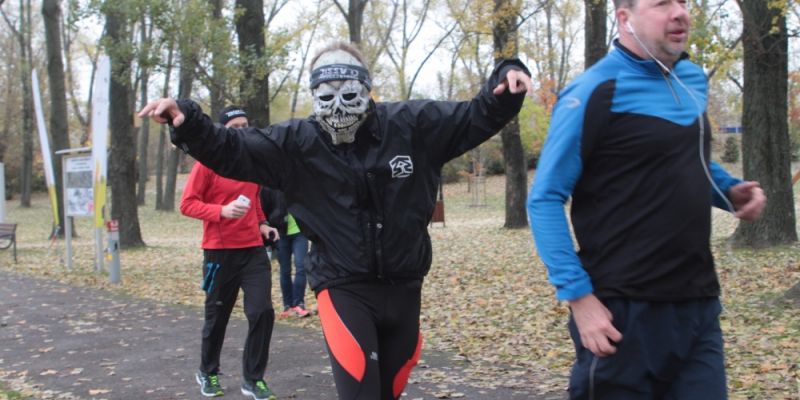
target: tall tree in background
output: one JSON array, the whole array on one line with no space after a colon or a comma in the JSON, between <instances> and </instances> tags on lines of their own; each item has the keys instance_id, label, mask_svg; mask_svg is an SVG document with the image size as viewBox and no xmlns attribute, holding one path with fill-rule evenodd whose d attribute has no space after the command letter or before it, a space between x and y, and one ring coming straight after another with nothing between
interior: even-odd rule
<instances>
[{"instance_id":1,"label":"tall tree in background","mask_svg":"<svg viewBox=\"0 0 800 400\"><path fill-rule=\"evenodd\" d=\"M736 242L742 245L754 247L797 242L796 223L791 177L787 111L788 69L788 40L784 2L756 0L737 0L743 16L744 84L742 126L743 171L745 179L759 181L767 196L769 203L760 219L753 223L740 223L735 233Z\"/></svg>"},{"instance_id":2,"label":"tall tree in background","mask_svg":"<svg viewBox=\"0 0 800 400\"><path fill-rule=\"evenodd\" d=\"M215 116L225 107L226 75L226 65L229 61L229 57L228 50L230 46L230 41L225 24L225 20L222 18L223 0L208 0L211 10L211 33L214 38L210 43L212 76L209 86L210 104L211 108L210 115ZM224 38L228 40L219 40Z\"/></svg>"},{"instance_id":3,"label":"tall tree in background","mask_svg":"<svg viewBox=\"0 0 800 400\"><path fill-rule=\"evenodd\" d=\"M194 59L194 46L188 43L182 43L180 51L179 89L177 98L184 99L191 98L193 85L196 73ZM173 146L168 151L166 170L166 180L163 200L162 201L163 210L170 211L175 211L175 199L177 191L177 178L178 170L181 159L184 154L181 150Z\"/></svg>"},{"instance_id":4,"label":"tall tree in background","mask_svg":"<svg viewBox=\"0 0 800 400\"><path fill-rule=\"evenodd\" d=\"M21 108L22 112L21 136L23 144L22 157L19 174L20 206L27 208L31 206L31 199L33 168L33 101L31 84L32 58L31 33L31 1L19 0L19 25L18 29L1 8L0 13L17 40L19 48L19 60L21 64L20 73L20 79L23 95ZM0 1L0 6L4 2Z\"/></svg>"},{"instance_id":5,"label":"tall tree in background","mask_svg":"<svg viewBox=\"0 0 800 400\"><path fill-rule=\"evenodd\" d=\"M140 68L140 108L142 108L148 103L148 92L149 86L151 65L152 39L154 23L151 18L148 25L148 16L152 10L148 8L148 13L141 15L140 28L140 50L137 64ZM141 122L137 143L138 153L137 165L138 169L137 190L137 204L141 206L145 204L147 182L149 177L148 160L149 141L150 131L150 123L149 118L144 118Z\"/></svg>"},{"instance_id":6,"label":"tall tree in background","mask_svg":"<svg viewBox=\"0 0 800 400\"><path fill-rule=\"evenodd\" d=\"M171 202L173 209L168 209L165 204L165 186L164 182L165 162L166 152L168 152L168 143L166 127L161 124L159 134L159 141L157 149L156 170L156 199L155 210L170 211L174 210L174 200ZM164 75L164 80L161 97L169 97L170 79L172 74L175 45L174 40L168 40L167 44L168 52L166 65Z\"/></svg>"},{"instance_id":7,"label":"tall tree in background","mask_svg":"<svg viewBox=\"0 0 800 400\"><path fill-rule=\"evenodd\" d=\"M242 65L244 79L240 83L240 91L243 105L247 111L251 126L264 127L270 124L269 95L269 72L264 60L265 50L265 38L264 33L265 19L263 5L263 0L236 0L236 7L239 15L235 22L239 43L240 61Z\"/></svg>"},{"instance_id":8,"label":"tall tree in background","mask_svg":"<svg viewBox=\"0 0 800 400\"><path fill-rule=\"evenodd\" d=\"M63 200L63 181L61 164L55 153L56 151L70 148L66 96L64 65L62 58L61 25L61 9L58 0L42 0L42 13L44 21L47 53L47 68L50 98L50 105L49 132L51 140L51 155L53 164L58 213L62 224L71 223L71 219L67 218L64 213ZM63 237L63 229L56 227L58 236Z\"/></svg>"},{"instance_id":9,"label":"tall tree in background","mask_svg":"<svg viewBox=\"0 0 800 400\"><path fill-rule=\"evenodd\" d=\"M349 0L347 11L342 5L340 0L333 0L336 6L344 17L348 25L349 41L361 49L363 19L365 8L369 0Z\"/></svg>"},{"instance_id":10,"label":"tall tree in background","mask_svg":"<svg viewBox=\"0 0 800 400\"><path fill-rule=\"evenodd\" d=\"M425 0L420 7L413 7L404 1L400 11L400 29L390 29L390 34L395 32L395 35L389 35L389 39L384 47L389 58L397 74L397 79L399 86L399 98L406 101L412 97L415 83L422 72L426 64L445 41L459 25L454 22L450 22L448 27L443 27L441 34L437 33L432 46L422 52L414 51L413 45L423 31L423 27L429 15L433 13L430 9L432 5L430 0ZM409 57L413 51L423 55L416 68L412 71L409 64ZM397 11L393 11L391 20L394 20ZM419 49L420 45L415 47Z\"/></svg>"},{"instance_id":11,"label":"tall tree in background","mask_svg":"<svg viewBox=\"0 0 800 400\"><path fill-rule=\"evenodd\" d=\"M301 81L311 49L311 44L316 40L315 36L321 20L321 17L328 7L323 7L323 0L317 0L315 12L311 18L310 33L309 31L307 39L300 50L300 64L295 81L294 87L291 93L290 114L290 118L294 118L297 110L297 102L301 85Z\"/></svg>"},{"instance_id":12,"label":"tall tree in background","mask_svg":"<svg viewBox=\"0 0 800 400\"><path fill-rule=\"evenodd\" d=\"M119 221L120 244L126 248L143 246L138 216L136 197L135 162L136 154L133 127L133 115L134 109L132 101L134 95L131 82L131 66L133 58L130 36L131 15L136 15L135 11L126 7L134 7L134 2L120 2L109 0L104 3L102 10L106 18L106 50L111 60L110 107L111 152L109 158L109 179L112 195L111 218Z\"/></svg>"},{"instance_id":13,"label":"tall tree in background","mask_svg":"<svg viewBox=\"0 0 800 400\"><path fill-rule=\"evenodd\" d=\"M586 69L605 56L608 50L606 42L607 20L607 0L584 0L585 12L585 18L584 41L585 45L584 54L584 65Z\"/></svg>"},{"instance_id":14,"label":"tall tree in background","mask_svg":"<svg viewBox=\"0 0 800 400\"><path fill-rule=\"evenodd\" d=\"M527 174L522 143L520 135L519 119L515 116L501 131L503 154L505 165L506 188L505 199L505 228L523 228L527 226L527 218L525 206L527 190ZM495 6L493 20L493 39L495 60L518 57L517 27L517 20L519 13L519 7L514 0L494 0Z\"/></svg>"}]
</instances>

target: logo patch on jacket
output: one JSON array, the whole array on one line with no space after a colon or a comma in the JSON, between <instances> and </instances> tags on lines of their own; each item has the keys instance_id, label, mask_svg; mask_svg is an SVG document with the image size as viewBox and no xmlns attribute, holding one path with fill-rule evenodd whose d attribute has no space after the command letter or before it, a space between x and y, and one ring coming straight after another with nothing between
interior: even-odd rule
<instances>
[{"instance_id":1,"label":"logo patch on jacket","mask_svg":"<svg viewBox=\"0 0 800 400\"><path fill-rule=\"evenodd\" d=\"M407 155L398 155L393 158L389 163L392 173L392 178L404 178L410 176L413 172L413 163L411 157Z\"/></svg>"}]
</instances>

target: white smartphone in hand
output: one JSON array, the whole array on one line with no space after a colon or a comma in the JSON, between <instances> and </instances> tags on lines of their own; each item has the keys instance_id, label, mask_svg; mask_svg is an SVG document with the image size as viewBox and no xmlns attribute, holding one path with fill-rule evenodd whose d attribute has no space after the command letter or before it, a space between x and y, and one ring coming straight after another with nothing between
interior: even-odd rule
<instances>
[{"instance_id":1,"label":"white smartphone in hand","mask_svg":"<svg viewBox=\"0 0 800 400\"><path fill-rule=\"evenodd\" d=\"M237 199L237 202L243 205L248 206L250 205L250 199L244 195L241 195L241 193Z\"/></svg>"}]
</instances>

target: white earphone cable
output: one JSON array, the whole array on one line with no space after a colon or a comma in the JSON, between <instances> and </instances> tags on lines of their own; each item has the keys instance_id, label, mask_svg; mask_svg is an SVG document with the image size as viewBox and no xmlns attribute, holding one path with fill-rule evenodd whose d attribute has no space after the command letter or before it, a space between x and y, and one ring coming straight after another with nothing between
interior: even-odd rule
<instances>
[{"instance_id":1,"label":"white earphone cable","mask_svg":"<svg viewBox=\"0 0 800 400\"><path fill-rule=\"evenodd\" d=\"M698 111L699 137L699 157L706 177L715 191L723 200L728 210L732 213L736 211L734 207L728 198L714 181L711 175L704 153L704 140L705 132L704 109L701 105L693 90L683 83L681 79L652 54L646 45L641 41L633 28L630 24L630 22L626 22L627 27L634 38L644 51L662 68L665 74L665 79L669 79L670 76L674 77L676 82L687 92L694 103Z\"/></svg>"}]
</instances>

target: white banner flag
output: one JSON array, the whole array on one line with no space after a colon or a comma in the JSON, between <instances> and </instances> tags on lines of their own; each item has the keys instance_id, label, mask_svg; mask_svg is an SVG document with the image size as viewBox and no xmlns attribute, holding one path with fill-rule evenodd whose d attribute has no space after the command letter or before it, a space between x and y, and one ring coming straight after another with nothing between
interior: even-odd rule
<instances>
[{"instance_id":1,"label":"white banner flag","mask_svg":"<svg viewBox=\"0 0 800 400\"><path fill-rule=\"evenodd\" d=\"M94 188L95 228L102 228L104 224L104 218L103 211L106 199L107 175L107 157L109 138L108 128L109 124L109 90L111 74L110 61L107 56L101 56L98 61L98 67L95 77L92 100L92 158L94 162Z\"/></svg>"},{"instance_id":2,"label":"white banner flag","mask_svg":"<svg viewBox=\"0 0 800 400\"><path fill-rule=\"evenodd\" d=\"M32 81L35 111L43 160L44 168L45 178L54 218L55 225L60 225L60 221L58 213L57 200L55 189L55 183L52 156L47 129L45 123L38 80L35 68L31 74Z\"/></svg>"}]
</instances>

